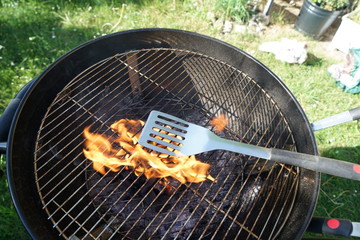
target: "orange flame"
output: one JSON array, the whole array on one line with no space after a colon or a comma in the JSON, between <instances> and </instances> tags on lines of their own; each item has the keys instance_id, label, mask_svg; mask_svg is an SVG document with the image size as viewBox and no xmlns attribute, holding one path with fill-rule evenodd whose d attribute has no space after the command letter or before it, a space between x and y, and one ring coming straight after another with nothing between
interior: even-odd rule
<instances>
[{"instance_id":1,"label":"orange flame","mask_svg":"<svg viewBox=\"0 0 360 240\"><path fill-rule=\"evenodd\" d=\"M216 128L214 129L216 133L219 133L223 131L227 125L229 121L227 117L226 118L225 114L221 114L211 120L210 124Z\"/></svg>"},{"instance_id":2,"label":"orange flame","mask_svg":"<svg viewBox=\"0 0 360 240\"><path fill-rule=\"evenodd\" d=\"M84 128L84 135L86 139L83 151L85 157L93 162L93 168L100 173L105 174L107 168L115 172L119 171L122 166L131 167L136 175L144 174L146 178L164 178L171 177L183 183L190 182L201 182L207 179L214 181L216 180L207 173L211 165L198 161L195 156L185 157L174 157L163 154L158 154L154 152L147 152L141 145L137 144L141 131L142 126L144 126L144 122L140 120L120 119L109 127L118 135L118 139L96 133L90 133L90 127Z\"/></svg>"}]
</instances>

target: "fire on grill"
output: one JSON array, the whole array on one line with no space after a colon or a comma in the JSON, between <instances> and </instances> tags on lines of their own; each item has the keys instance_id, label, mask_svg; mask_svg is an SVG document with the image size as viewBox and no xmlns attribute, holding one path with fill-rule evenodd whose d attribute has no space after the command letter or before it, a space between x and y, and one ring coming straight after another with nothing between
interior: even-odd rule
<instances>
[{"instance_id":1,"label":"fire on grill","mask_svg":"<svg viewBox=\"0 0 360 240\"><path fill-rule=\"evenodd\" d=\"M107 168L115 172L119 171L123 165L127 170L130 166L137 176L143 174L147 178L164 178L171 177L183 183L190 182L198 183L207 180L216 181L208 172L211 165L197 160L195 156L185 157L174 157L149 151L137 143L141 133L141 130L145 123L141 120L121 119L110 126L111 130L116 133L116 137L103 134L95 133L90 132L90 125L84 129L84 135L86 139L83 151L85 157L93 162L93 168L102 174L105 174ZM220 115L212 120L210 124L214 125L217 132L221 131L226 125L227 121L225 115Z\"/></svg>"}]
</instances>

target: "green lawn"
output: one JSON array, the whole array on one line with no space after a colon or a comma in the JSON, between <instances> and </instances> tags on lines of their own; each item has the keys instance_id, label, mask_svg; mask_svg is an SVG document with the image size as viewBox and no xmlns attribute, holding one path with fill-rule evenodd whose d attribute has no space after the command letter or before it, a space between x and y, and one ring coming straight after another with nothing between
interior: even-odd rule
<instances>
[{"instance_id":1,"label":"green lawn","mask_svg":"<svg viewBox=\"0 0 360 240\"><path fill-rule=\"evenodd\" d=\"M360 95L347 94L337 87L327 72L327 67L339 61L330 55L328 51L321 48L319 42L303 36L294 30L291 22L284 21L281 14L274 14L271 28L260 34L252 33L239 33L223 34L218 23L231 14L218 3L227 1L221 0L167 0L130 0L126 1L96 0L72 0L62 1L58 0L38 1L33 0L25 1L1 0L0 5L0 113L2 113L11 99L23 85L37 76L56 59L68 51L82 43L105 34L130 29L154 27L183 29L200 33L220 39L248 52L263 63L282 79L299 101L311 122L360 105ZM330 217L348 218L360 222L360 183L353 181L323 175L320 195L315 215ZM316 138L321 155L338 159L360 163L360 122L356 121L316 132ZM27 239L26 234L14 211L8 191L5 173L5 158L3 155L0 159L0 239ZM260 52L258 48L261 42L279 40L283 37L292 38L307 42L310 55L309 61L302 65L293 65L277 61L272 54ZM208 16L215 16L220 21L214 22Z\"/></svg>"}]
</instances>

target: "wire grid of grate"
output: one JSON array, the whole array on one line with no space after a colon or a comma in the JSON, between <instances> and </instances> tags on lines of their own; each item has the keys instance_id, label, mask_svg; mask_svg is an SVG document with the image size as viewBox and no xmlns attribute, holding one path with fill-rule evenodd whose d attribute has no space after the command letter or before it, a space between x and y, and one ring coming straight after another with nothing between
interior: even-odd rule
<instances>
[{"instance_id":1,"label":"wire grid of grate","mask_svg":"<svg viewBox=\"0 0 360 240\"><path fill-rule=\"evenodd\" d=\"M117 172L108 171L103 175L93 170L91 161L87 160L82 151L84 144L83 129L90 125L92 131L116 138L116 133L110 130L110 125L117 120L126 118L145 120L150 111L155 109L172 114L193 123L211 128L209 121L220 113L226 114L230 122L222 136L226 138L263 146L295 150L295 143L285 118L273 100L250 76L226 63L199 53L179 49L157 48L134 51L116 55L100 62L87 69L71 81L58 95L49 108L38 133L35 156L35 177L43 208L61 236L67 239L262 239L274 238L281 230L291 212L298 186L298 168L224 151L217 151L199 154L198 159L211 165L210 173L217 181L181 184L175 179L164 185L161 179L147 179L143 176L136 176L131 170L124 168Z\"/></svg>"}]
</instances>

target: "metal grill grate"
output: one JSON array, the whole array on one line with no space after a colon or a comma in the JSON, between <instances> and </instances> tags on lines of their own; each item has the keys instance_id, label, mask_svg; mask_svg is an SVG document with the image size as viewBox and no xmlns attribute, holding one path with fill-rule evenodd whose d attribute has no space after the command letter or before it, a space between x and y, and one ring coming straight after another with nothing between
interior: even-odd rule
<instances>
[{"instance_id":1,"label":"metal grill grate","mask_svg":"<svg viewBox=\"0 0 360 240\"><path fill-rule=\"evenodd\" d=\"M140 50L116 55L100 62L87 69L71 81L58 95L49 108L38 133L34 163L37 187L44 209L62 237L69 239L255 239L273 239L280 231L291 211L296 196L298 184L298 172L297 168L224 151L218 151L200 154L197 159L211 164L210 174L216 178L218 182L210 182L181 184L175 180L166 185L160 183L161 179L147 179L143 176L137 176L125 168L117 172L108 171L103 175L93 170L91 162L85 158L82 151L84 142L83 131L86 126L91 126L92 131L116 137L109 127L113 122L124 118L145 120L150 111L154 109L169 113L196 124L209 127L209 121L221 112L229 117L229 124L222 137L268 147L296 150L292 134L283 115L269 95L250 76L226 63L199 53L177 49L158 48Z\"/></svg>"}]
</instances>

